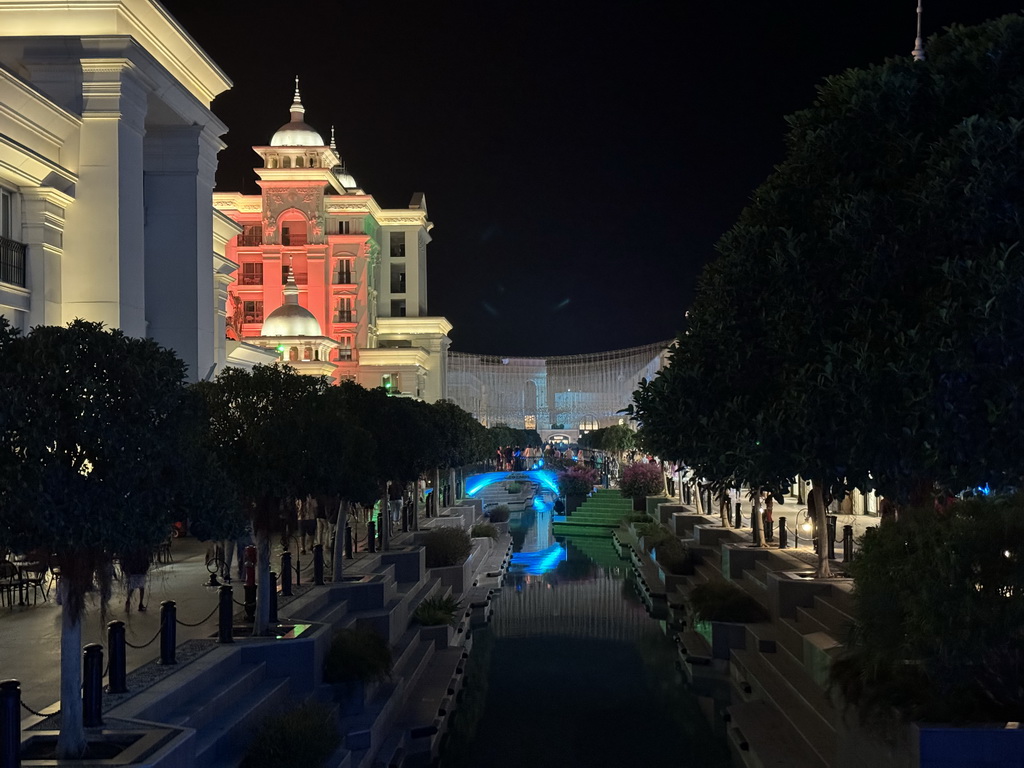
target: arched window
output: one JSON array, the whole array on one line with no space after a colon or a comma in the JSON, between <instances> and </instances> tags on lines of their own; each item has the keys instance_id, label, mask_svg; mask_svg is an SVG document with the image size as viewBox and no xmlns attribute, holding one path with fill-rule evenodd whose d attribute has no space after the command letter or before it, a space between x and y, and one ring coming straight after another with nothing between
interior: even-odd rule
<instances>
[{"instance_id":1,"label":"arched window","mask_svg":"<svg viewBox=\"0 0 1024 768\"><path fill-rule=\"evenodd\" d=\"M303 360L308 361L312 360L312 346L305 346L303 353Z\"/></svg>"},{"instance_id":2,"label":"arched window","mask_svg":"<svg viewBox=\"0 0 1024 768\"><path fill-rule=\"evenodd\" d=\"M289 361L295 362L299 360L299 352L297 347L291 347L289 351Z\"/></svg>"},{"instance_id":3,"label":"arched window","mask_svg":"<svg viewBox=\"0 0 1024 768\"><path fill-rule=\"evenodd\" d=\"M315 158L311 158L309 163L309 167L318 167L318 163L317 158L313 157Z\"/></svg>"},{"instance_id":4,"label":"arched window","mask_svg":"<svg viewBox=\"0 0 1024 768\"><path fill-rule=\"evenodd\" d=\"M271 157L273 158L270 158L268 163L268 167L273 169L278 167L278 159L275 157Z\"/></svg>"},{"instance_id":5,"label":"arched window","mask_svg":"<svg viewBox=\"0 0 1024 768\"><path fill-rule=\"evenodd\" d=\"M291 158L286 156L286 157L282 158L282 167L285 168L290 168L291 166Z\"/></svg>"},{"instance_id":6,"label":"arched window","mask_svg":"<svg viewBox=\"0 0 1024 768\"><path fill-rule=\"evenodd\" d=\"M296 168L300 168L304 166L304 162L303 158L300 156L295 158L295 166Z\"/></svg>"}]
</instances>

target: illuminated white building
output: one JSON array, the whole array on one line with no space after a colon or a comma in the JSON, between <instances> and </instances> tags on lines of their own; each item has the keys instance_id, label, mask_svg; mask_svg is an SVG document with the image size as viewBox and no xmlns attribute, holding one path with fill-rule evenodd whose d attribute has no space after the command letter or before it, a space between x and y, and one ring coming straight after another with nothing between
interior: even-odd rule
<instances>
[{"instance_id":1,"label":"illuminated white building","mask_svg":"<svg viewBox=\"0 0 1024 768\"><path fill-rule=\"evenodd\" d=\"M176 350L188 365L191 378L204 378L231 361L246 365L272 358L262 350L224 342L226 288L235 267L225 256L226 244L238 231L231 219L213 210L212 195L217 158L227 127L209 111L212 99L232 84L173 18L153 0L54 3L47 0L0 2L0 311L17 327L64 324L75 318L101 321L132 336L148 336Z\"/></svg>"}]
</instances>

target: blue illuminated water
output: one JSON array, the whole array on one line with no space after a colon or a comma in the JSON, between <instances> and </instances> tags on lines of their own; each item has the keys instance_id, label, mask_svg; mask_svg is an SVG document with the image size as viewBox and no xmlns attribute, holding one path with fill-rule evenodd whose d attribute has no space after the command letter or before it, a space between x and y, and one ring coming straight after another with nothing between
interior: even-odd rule
<instances>
[{"instance_id":1,"label":"blue illuminated water","mask_svg":"<svg viewBox=\"0 0 1024 768\"><path fill-rule=\"evenodd\" d=\"M516 550L506 583L494 602L495 615L487 628L475 630L473 653L467 669L466 687L442 755L441 768L542 768L642 766L646 768L724 768L730 764L722 739L714 734L675 666L675 645L636 595L631 571L615 552L608 531L592 537L553 537L551 530L551 511L549 503L524 512L514 533Z\"/></svg>"}]
</instances>

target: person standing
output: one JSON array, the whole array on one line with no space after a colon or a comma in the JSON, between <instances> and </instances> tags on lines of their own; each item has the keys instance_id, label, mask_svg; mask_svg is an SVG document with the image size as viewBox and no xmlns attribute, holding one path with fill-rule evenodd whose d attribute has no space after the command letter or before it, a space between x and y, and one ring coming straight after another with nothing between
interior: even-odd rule
<instances>
[{"instance_id":1,"label":"person standing","mask_svg":"<svg viewBox=\"0 0 1024 768\"><path fill-rule=\"evenodd\" d=\"M316 532L315 507L316 503L312 496L308 496L304 499L296 501L296 508L298 519L298 527L300 539L300 554L306 554L308 544L310 549L315 538Z\"/></svg>"},{"instance_id":2,"label":"person standing","mask_svg":"<svg viewBox=\"0 0 1024 768\"><path fill-rule=\"evenodd\" d=\"M145 586L152 555L148 549L138 549L128 553L121 558L121 567L127 593L125 608L126 613L130 613L133 593L137 588L139 593L138 608L139 612L146 612L146 607L144 601Z\"/></svg>"}]
</instances>

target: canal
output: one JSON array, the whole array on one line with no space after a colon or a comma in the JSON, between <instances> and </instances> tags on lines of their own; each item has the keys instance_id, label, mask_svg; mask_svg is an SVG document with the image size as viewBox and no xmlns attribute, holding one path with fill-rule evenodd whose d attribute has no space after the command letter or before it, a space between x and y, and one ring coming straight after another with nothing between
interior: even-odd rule
<instances>
[{"instance_id":1,"label":"canal","mask_svg":"<svg viewBox=\"0 0 1024 768\"><path fill-rule=\"evenodd\" d=\"M647 768L720 767L731 765L722 735L715 734L675 665L675 646L660 620L651 617L637 594L631 569L616 555L609 530L595 530L593 536L554 537L551 532L551 511L549 502L538 509L529 509L509 522L516 552L510 572L494 603L494 617L487 627L475 630L464 695L442 752L441 768L516 768L632 766Z\"/></svg>"}]
</instances>

